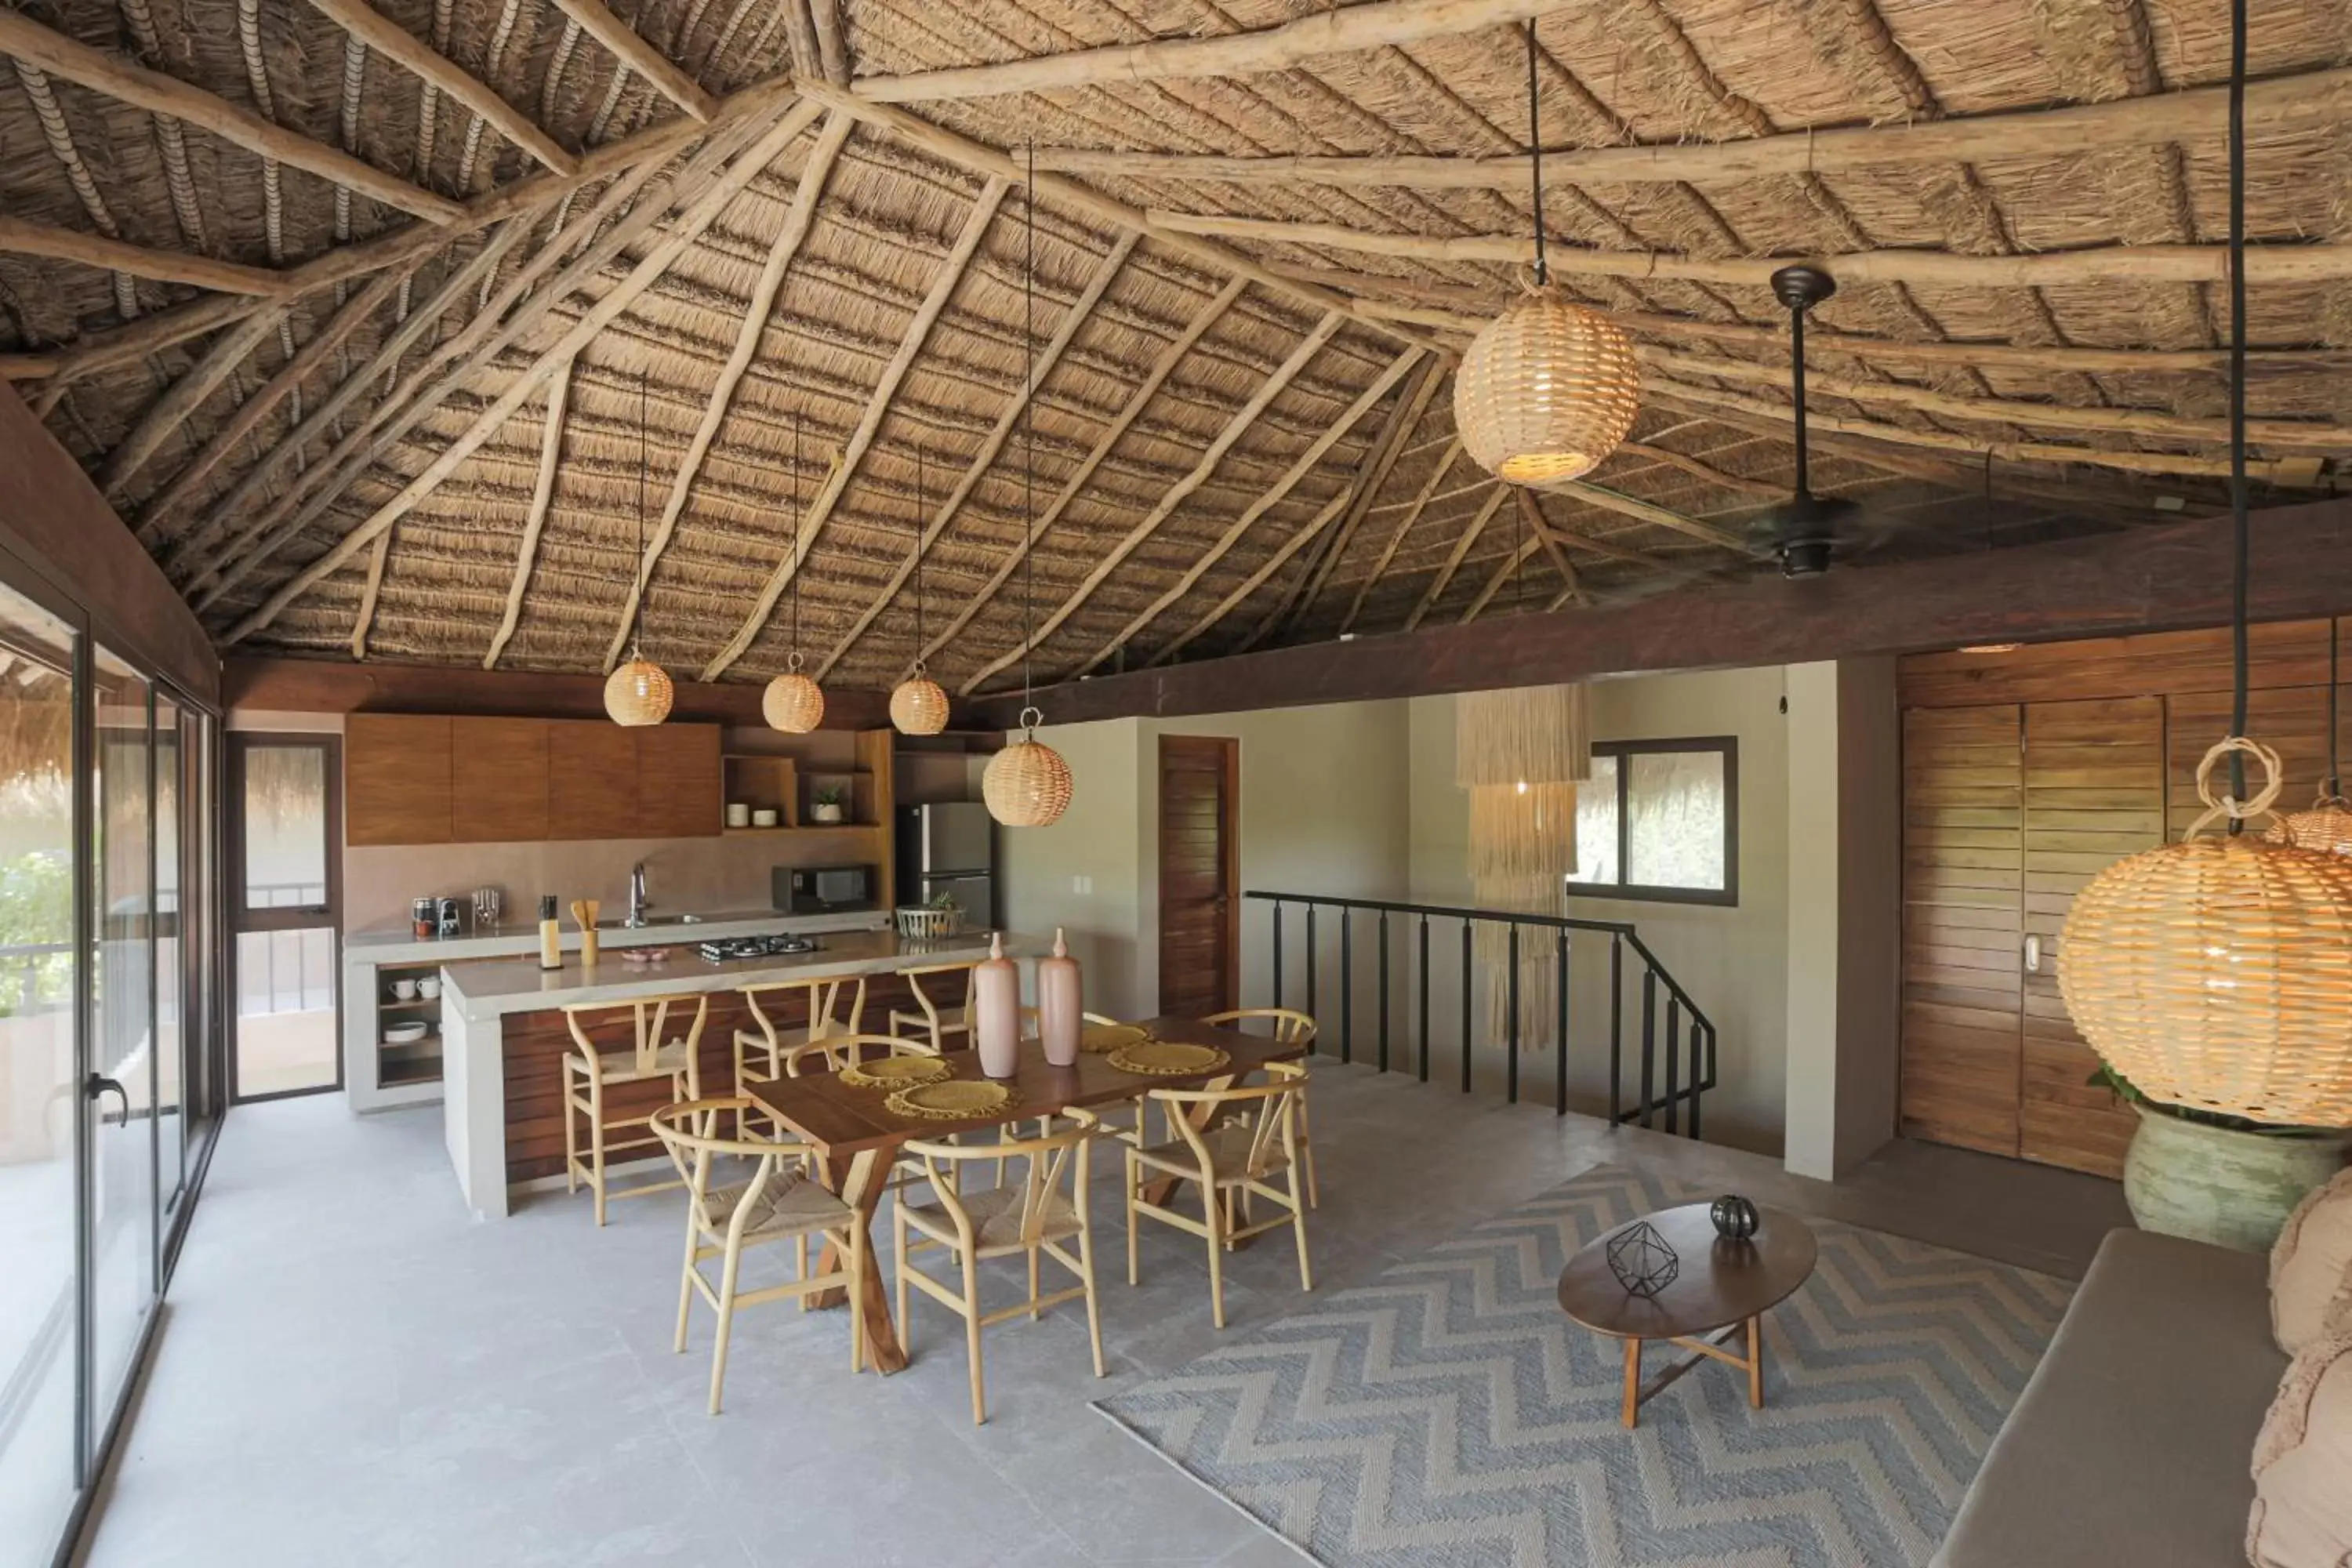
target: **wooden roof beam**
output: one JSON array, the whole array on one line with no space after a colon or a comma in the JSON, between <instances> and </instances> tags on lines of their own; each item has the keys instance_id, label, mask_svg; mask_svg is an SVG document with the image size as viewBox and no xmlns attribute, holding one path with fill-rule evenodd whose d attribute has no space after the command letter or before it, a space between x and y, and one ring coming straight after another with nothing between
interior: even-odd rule
<instances>
[{"instance_id":1,"label":"wooden roof beam","mask_svg":"<svg viewBox=\"0 0 2352 1568\"><path fill-rule=\"evenodd\" d=\"M1404 622L1402 629L1409 632L1416 628L1438 599L1496 511L1509 499L1514 487L1496 481L1470 525L1461 533L1433 578Z\"/></svg>"},{"instance_id":2,"label":"wooden roof beam","mask_svg":"<svg viewBox=\"0 0 2352 1568\"><path fill-rule=\"evenodd\" d=\"M1299 584L1292 617L1307 614L1401 457L1412 432L1419 428L1428 407L1447 377L1444 363L1433 358L1422 366L1414 390L1400 400L1386 429L1360 468L1352 492L1350 504L1335 534ZM1272 618L1248 640L1252 646L1275 624Z\"/></svg>"},{"instance_id":3,"label":"wooden roof beam","mask_svg":"<svg viewBox=\"0 0 2352 1568\"><path fill-rule=\"evenodd\" d=\"M1307 542L1316 537L1348 508L1356 491L1344 488L1241 583L1199 617L1186 630L1153 654L1148 664L1155 666L1171 661L1180 651L1244 603Z\"/></svg>"},{"instance_id":4,"label":"wooden roof beam","mask_svg":"<svg viewBox=\"0 0 2352 1568\"><path fill-rule=\"evenodd\" d=\"M388 527L376 537L350 643L351 655L354 661L364 661L367 656L368 637L374 616L394 531Z\"/></svg>"},{"instance_id":5,"label":"wooden roof beam","mask_svg":"<svg viewBox=\"0 0 2352 1568\"><path fill-rule=\"evenodd\" d=\"M256 349L263 339L275 334L279 319L275 312L261 312L221 333L205 353L147 408L139 420L108 455L97 476L99 488L110 504L119 503L125 488L147 460Z\"/></svg>"},{"instance_id":6,"label":"wooden roof beam","mask_svg":"<svg viewBox=\"0 0 2352 1568\"><path fill-rule=\"evenodd\" d=\"M995 600L1007 583L1152 400L1174 369L1248 286L1245 279L1234 277L1190 320L1182 332L1163 348L1117 416L1106 426L1088 453L1066 479L1052 502L1026 526L1023 542L1005 557L981 591L971 596L944 629L933 637L919 650L919 660L928 660L956 638L971 620Z\"/></svg>"},{"instance_id":7,"label":"wooden roof beam","mask_svg":"<svg viewBox=\"0 0 2352 1568\"><path fill-rule=\"evenodd\" d=\"M247 266L174 250L151 248L90 232L56 226L0 215L0 252L66 261L159 281L179 283L233 295L268 300L285 294L291 286L289 274L268 268Z\"/></svg>"},{"instance_id":8,"label":"wooden roof beam","mask_svg":"<svg viewBox=\"0 0 2352 1568\"><path fill-rule=\"evenodd\" d=\"M1281 392L1337 333L1346 320L1340 313L1327 313L1226 423L1204 449L1195 466L1171 486L1159 501L1086 574L1061 604L1015 647L988 664L964 682L958 694L969 696L990 677L1021 661L1072 616L1131 552L1149 538L1175 509L1208 479L1226 454Z\"/></svg>"},{"instance_id":9,"label":"wooden roof beam","mask_svg":"<svg viewBox=\"0 0 2352 1568\"><path fill-rule=\"evenodd\" d=\"M839 461L797 525L791 550L773 570L738 631L704 667L698 679L711 682L752 647L873 443L905 376L961 282L1012 183L992 176L985 185L911 321L892 360L885 367Z\"/></svg>"},{"instance_id":10,"label":"wooden roof beam","mask_svg":"<svg viewBox=\"0 0 2352 1568\"><path fill-rule=\"evenodd\" d=\"M1179 602L1273 507L1285 499L1364 417L1389 394L1422 357L1422 350L1409 347L1400 353L1285 470L1226 527L1213 544L1199 554L1170 585L1073 672L1072 676L1086 675L1147 628L1159 616Z\"/></svg>"},{"instance_id":11,"label":"wooden roof beam","mask_svg":"<svg viewBox=\"0 0 2352 1568\"><path fill-rule=\"evenodd\" d=\"M1620 443L1615 453L1667 467L1705 483L1777 500L1785 499L1790 490L1786 484L1735 474L1692 457L1647 442L1629 440Z\"/></svg>"},{"instance_id":12,"label":"wooden roof beam","mask_svg":"<svg viewBox=\"0 0 2352 1568\"><path fill-rule=\"evenodd\" d=\"M790 115L736 159L728 170L697 190L690 205L624 279L608 289L558 342L512 381L459 437L441 449L430 464L345 537L280 585L258 607L231 626L220 640L224 646L238 642L270 625L285 607L337 570L410 510L477 451L562 365L570 363L682 256L750 182L767 168L806 127L806 120Z\"/></svg>"},{"instance_id":13,"label":"wooden roof beam","mask_svg":"<svg viewBox=\"0 0 2352 1568\"><path fill-rule=\"evenodd\" d=\"M644 550L603 663L607 674L618 664L656 565L673 537L705 459L731 407L733 396L759 351L789 268L813 224L818 204L833 167L856 124L848 117L832 111L803 171L793 204L755 282L730 355L721 367L696 430L675 474L659 520Z\"/></svg>"},{"instance_id":14,"label":"wooden roof beam","mask_svg":"<svg viewBox=\"0 0 2352 1568\"><path fill-rule=\"evenodd\" d=\"M1383 576L1402 543L1424 511L1442 481L1463 455L1464 446L1458 434L1454 437L1409 505L1369 574L1359 585L1339 629L1343 635L1351 629L1371 587Z\"/></svg>"},{"instance_id":15,"label":"wooden roof beam","mask_svg":"<svg viewBox=\"0 0 2352 1568\"><path fill-rule=\"evenodd\" d=\"M1746 557L1750 552L1746 542L1730 531L1658 505L1586 480L1560 480L1536 487L1551 493L1569 497L1604 510L1676 532Z\"/></svg>"},{"instance_id":16,"label":"wooden roof beam","mask_svg":"<svg viewBox=\"0 0 2352 1568\"><path fill-rule=\"evenodd\" d=\"M1543 153L1546 186L1566 187L1591 184L1732 184L1780 175L1823 174L1858 169L2081 154L2105 149L2163 145L2226 136L2228 88L2210 86L2102 101L1886 124L1801 130L1727 142L1689 141L1652 145L1566 147ZM1531 176L1528 156L1217 156L1040 148L1037 167L1079 177L1163 179L1241 184L1298 184L1349 188L1491 190L1521 195ZM2352 117L2352 69L2336 68L2298 73L2250 83L2245 93L2248 133L2258 138L2326 129Z\"/></svg>"},{"instance_id":17,"label":"wooden roof beam","mask_svg":"<svg viewBox=\"0 0 2352 1568\"><path fill-rule=\"evenodd\" d=\"M299 134L200 88L81 44L13 10L0 9L0 52L124 102L201 129L257 154L301 169L436 224L452 224L464 214L463 205L381 170L358 158Z\"/></svg>"},{"instance_id":18,"label":"wooden roof beam","mask_svg":"<svg viewBox=\"0 0 2352 1568\"><path fill-rule=\"evenodd\" d=\"M1509 580L1513 572L1542 547L1542 536L1537 533L1522 541L1506 555L1461 617L1458 624L1466 625L1475 621ZM1569 598L1581 601L1583 596L1581 586L1570 567L1562 593Z\"/></svg>"},{"instance_id":19,"label":"wooden roof beam","mask_svg":"<svg viewBox=\"0 0 2352 1568\"><path fill-rule=\"evenodd\" d=\"M636 73L696 121L709 123L719 115L719 101L598 0L555 0L560 8L631 70Z\"/></svg>"},{"instance_id":20,"label":"wooden roof beam","mask_svg":"<svg viewBox=\"0 0 2352 1568\"><path fill-rule=\"evenodd\" d=\"M562 362L550 375L542 431L541 457L532 496L519 546L516 569L508 592L500 621L483 660L483 668L493 669L517 626L544 525L551 508L556 477L559 472L571 378L575 360Z\"/></svg>"},{"instance_id":21,"label":"wooden roof beam","mask_svg":"<svg viewBox=\"0 0 2352 1568\"><path fill-rule=\"evenodd\" d=\"M370 48L462 104L545 167L563 175L576 172L580 161L485 83L438 53L363 0L309 0L313 6Z\"/></svg>"},{"instance_id":22,"label":"wooden roof beam","mask_svg":"<svg viewBox=\"0 0 2352 1568\"><path fill-rule=\"evenodd\" d=\"M983 475L993 465L1036 392L1123 268L1142 237L1129 230L1120 236L1079 297L1066 312L1054 336L1036 355L1034 372L1025 377L1021 390L1006 403L996 422L958 481L926 527L913 552L814 672L821 681L848 652L902 589L920 561L944 534Z\"/></svg>"}]
</instances>

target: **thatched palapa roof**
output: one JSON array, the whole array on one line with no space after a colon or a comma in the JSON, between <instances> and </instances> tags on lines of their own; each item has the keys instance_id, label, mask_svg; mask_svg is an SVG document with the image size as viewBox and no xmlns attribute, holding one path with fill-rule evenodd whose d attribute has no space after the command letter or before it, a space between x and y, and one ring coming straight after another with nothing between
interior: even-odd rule
<instances>
[{"instance_id":1,"label":"thatched palapa roof","mask_svg":"<svg viewBox=\"0 0 2352 1568\"><path fill-rule=\"evenodd\" d=\"M1033 635L1038 676L1577 603L1754 570L1744 529L1790 480L1784 320L1763 279L1784 258L1820 258L1843 282L1813 333L1817 489L1866 500L1887 552L1922 553L2153 521L2216 506L2224 473L2225 0L1179 0L1143 8L1082 0L12 0L1 12L0 368L99 481L224 644L351 658L600 669L621 651L641 563L646 652L682 675L765 679L798 644L830 684L884 689L921 652L952 691L1012 683ZM2255 7L2249 110L2252 407L2260 499L2301 499L2352 453L2352 4L2285 0ZM1529 250L1524 17L1537 24L1551 265L1569 288L1628 323L1643 349L1644 408L1633 439L1589 480L1535 497L1506 492L1460 455L1448 381L1465 333L1508 299ZM919 640L909 562L921 530L927 609Z\"/></svg>"}]
</instances>

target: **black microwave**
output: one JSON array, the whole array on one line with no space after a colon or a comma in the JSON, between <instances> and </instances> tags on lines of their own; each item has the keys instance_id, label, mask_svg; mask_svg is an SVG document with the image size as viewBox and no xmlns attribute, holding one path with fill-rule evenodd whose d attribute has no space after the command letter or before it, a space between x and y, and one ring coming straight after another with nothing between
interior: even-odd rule
<instances>
[{"instance_id":1,"label":"black microwave","mask_svg":"<svg viewBox=\"0 0 2352 1568\"><path fill-rule=\"evenodd\" d=\"M803 914L863 910L877 909L877 874L875 867L860 865L826 868L775 868L772 874L772 901L781 913Z\"/></svg>"}]
</instances>

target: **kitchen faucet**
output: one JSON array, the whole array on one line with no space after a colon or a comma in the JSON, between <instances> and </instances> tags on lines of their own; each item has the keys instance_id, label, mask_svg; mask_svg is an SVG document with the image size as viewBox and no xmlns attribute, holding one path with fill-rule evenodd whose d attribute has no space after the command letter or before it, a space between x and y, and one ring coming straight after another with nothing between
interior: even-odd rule
<instances>
[{"instance_id":1,"label":"kitchen faucet","mask_svg":"<svg viewBox=\"0 0 2352 1568\"><path fill-rule=\"evenodd\" d=\"M626 928L641 928L648 924L646 911L649 907L647 896L646 866L642 860L633 866L629 876L627 912L622 923Z\"/></svg>"}]
</instances>

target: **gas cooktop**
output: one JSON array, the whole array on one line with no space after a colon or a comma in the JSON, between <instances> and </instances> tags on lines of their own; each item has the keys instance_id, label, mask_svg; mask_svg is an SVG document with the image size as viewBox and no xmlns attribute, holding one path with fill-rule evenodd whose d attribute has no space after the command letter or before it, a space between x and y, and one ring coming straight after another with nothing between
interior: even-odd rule
<instances>
[{"instance_id":1,"label":"gas cooktop","mask_svg":"<svg viewBox=\"0 0 2352 1568\"><path fill-rule=\"evenodd\" d=\"M699 944L698 951L703 959L714 963L743 959L804 954L820 951L820 945L814 938L797 934L779 934L765 936L750 936L706 941Z\"/></svg>"}]
</instances>

